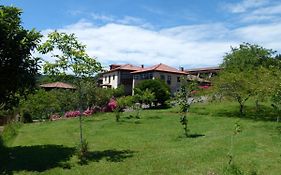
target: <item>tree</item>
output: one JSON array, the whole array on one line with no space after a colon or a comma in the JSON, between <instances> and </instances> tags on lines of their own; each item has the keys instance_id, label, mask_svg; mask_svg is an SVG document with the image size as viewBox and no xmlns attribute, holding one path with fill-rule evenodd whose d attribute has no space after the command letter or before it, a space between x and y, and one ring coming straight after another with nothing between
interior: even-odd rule
<instances>
[{"instance_id":1,"label":"tree","mask_svg":"<svg viewBox=\"0 0 281 175\"><path fill-rule=\"evenodd\" d=\"M36 93L32 94L29 94L26 100L21 101L21 102L20 106L23 113L27 113L31 115L33 119L40 119L40 120L44 119L48 119L49 115L53 113L58 112L60 109L60 99L57 98L55 94L50 91L49 92L41 89L42 90L38 90Z\"/></svg>"},{"instance_id":2,"label":"tree","mask_svg":"<svg viewBox=\"0 0 281 175\"><path fill-rule=\"evenodd\" d=\"M93 77L97 72L101 71L101 65L96 59L91 57L85 52L86 46L80 43L77 39L74 34L59 33L55 31L49 34L48 33L48 38L38 49L38 51L43 54L51 53L52 57L56 58L55 62L51 62L45 61L45 64L43 65L44 73L55 76L63 76L70 72L71 73L80 80L82 79L86 80ZM80 112L82 112L81 106L82 100L82 93L80 81L79 80L77 84L80 97ZM80 131L80 143L83 144L82 125L82 119L79 115ZM62 54L55 54L56 49L60 50Z\"/></svg>"},{"instance_id":3,"label":"tree","mask_svg":"<svg viewBox=\"0 0 281 175\"><path fill-rule=\"evenodd\" d=\"M180 90L177 94L176 98L178 103L179 103L180 109L180 111L182 114L180 121L183 126L184 126L185 136L188 137L189 135L189 130L187 126L188 122L187 113L190 107L194 100L194 96L193 91L194 93L196 89L197 91L197 82L189 81L184 77L181 79L181 83Z\"/></svg>"},{"instance_id":4,"label":"tree","mask_svg":"<svg viewBox=\"0 0 281 175\"><path fill-rule=\"evenodd\" d=\"M245 103L250 97L254 95L254 91L253 90L254 84L252 83L253 79L253 77L251 73L250 72L246 73L242 72L236 72L234 73L232 72L225 71L217 77L214 81L214 85L216 89L216 91L223 95L223 96L228 97L238 102L240 107L240 114L243 115L244 113L244 107Z\"/></svg>"},{"instance_id":5,"label":"tree","mask_svg":"<svg viewBox=\"0 0 281 175\"><path fill-rule=\"evenodd\" d=\"M240 44L240 46L236 48L231 48L231 52L226 54L224 57L223 62L221 66L223 69L228 71L235 72L254 70L258 69L261 66L268 67L272 65L276 64L277 59L273 59L273 54L276 52L269 49L267 49L257 45L253 45L248 43L242 43L244 44Z\"/></svg>"},{"instance_id":6,"label":"tree","mask_svg":"<svg viewBox=\"0 0 281 175\"><path fill-rule=\"evenodd\" d=\"M154 93L155 97L155 100L156 104L159 103L162 105L164 105L165 101L167 101L170 97L170 90L167 84L164 82L158 79L154 79L156 80L144 80L137 84L136 88L140 89L142 91L146 91L146 89L147 89L153 93Z\"/></svg>"},{"instance_id":7,"label":"tree","mask_svg":"<svg viewBox=\"0 0 281 175\"><path fill-rule=\"evenodd\" d=\"M281 83L280 83L275 90L272 96L271 100L272 102L272 106L275 110L277 114L277 122L279 122L279 117L281 114Z\"/></svg>"},{"instance_id":8,"label":"tree","mask_svg":"<svg viewBox=\"0 0 281 175\"><path fill-rule=\"evenodd\" d=\"M8 109L18 105L20 96L25 96L33 90L35 86L35 77L39 68L38 63L39 59L32 56L32 52L37 46L40 41L41 34L33 29L31 30L24 29L21 24L21 17L22 11L16 7L0 6L0 73L0 104L4 109Z\"/></svg>"},{"instance_id":9,"label":"tree","mask_svg":"<svg viewBox=\"0 0 281 175\"><path fill-rule=\"evenodd\" d=\"M260 108L259 101L262 101L266 99L271 96L272 91L272 87L275 85L274 81L278 79L279 75L275 75L275 70L280 68L280 56L274 56L275 52L270 49L267 49L257 45L253 45L248 43L242 43L239 47L235 48L231 48L231 52L226 54L222 63L221 66L223 70L215 81L216 89L224 95L232 98L239 102L240 108L240 113L243 114L244 110L244 105L247 100L251 97L255 98L257 112Z\"/></svg>"}]
</instances>

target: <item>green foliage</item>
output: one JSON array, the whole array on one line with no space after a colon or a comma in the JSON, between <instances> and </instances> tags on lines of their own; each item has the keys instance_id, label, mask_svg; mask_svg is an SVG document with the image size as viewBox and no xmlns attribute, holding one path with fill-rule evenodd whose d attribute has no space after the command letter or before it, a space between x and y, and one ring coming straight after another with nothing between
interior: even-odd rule
<instances>
[{"instance_id":1,"label":"green foliage","mask_svg":"<svg viewBox=\"0 0 281 175\"><path fill-rule=\"evenodd\" d=\"M121 97L120 97L116 99L117 103L117 107L118 108L114 109L116 120L118 122L120 121L121 113L126 107L128 107L132 106L133 102L133 97L131 96L123 96Z\"/></svg>"},{"instance_id":2,"label":"green foliage","mask_svg":"<svg viewBox=\"0 0 281 175\"><path fill-rule=\"evenodd\" d=\"M1 141L5 144L9 143L9 141L13 139L16 135L17 136L19 128L23 125L22 124L18 122L12 122L6 125L5 126L1 136L3 140Z\"/></svg>"},{"instance_id":3,"label":"green foliage","mask_svg":"<svg viewBox=\"0 0 281 175\"><path fill-rule=\"evenodd\" d=\"M32 123L33 122L32 117L30 113L26 111L25 112L24 110L23 114L22 118L23 116L22 122L25 123Z\"/></svg>"},{"instance_id":4,"label":"green foliage","mask_svg":"<svg viewBox=\"0 0 281 175\"><path fill-rule=\"evenodd\" d=\"M55 95L51 92L50 92L40 89L34 94L32 94L28 95L27 100L21 102L21 108L23 113L27 113L26 112L30 113L33 119L47 119L49 115L55 112L59 112L60 108L60 102Z\"/></svg>"},{"instance_id":5,"label":"green foliage","mask_svg":"<svg viewBox=\"0 0 281 175\"><path fill-rule=\"evenodd\" d=\"M85 164L87 164L89 152L88 147L88 143L85 139L80 143L79 144L76 149L76 154L78 158L79 162L78 163L82 165Z\"/></svg>"},{"instance_id":6,"label":"green foliage","mask_svg":"<svg viewBox=\"0 0 281 175\"><path fill-rule=\"evenodd\" d=\"M221 65L224 69L232 72L249 71L254 70L262 66L269 67L267 66L273 65L275 64L273 59L273 55L275 52L270 49L267 49L257 45L253 45L248 43L243 43L237 48L231 48L231 52L226 54L224 57L223 63Z\"/></svg>"},{"instance_id":7,"label":"green foliage","mask_svg":"<svg viewBox=\"0 0 281 175\"><path fill-rule=\"evenodd\" d=\"M147 104L151 105L153 102L154 100L155 102L155 93L148 89L145 89L144 91L138 88L135 88L134 90L134 94L133 99L134 97L134 102L144 104L142 103Z\"/></svg>"},{"instance_id":8,"label":"green foliage","mask_svg":"<svg viewBox=\"0 0 281 175\"><path fill-rule=\"evenodd\" d=\"M154 80L144 80L138 83L136 87L136 89L138 89L144 92L147 88L149 90L148 93L149 95L149 91L154 94L155 98L156 105L157 103L161 103L159 104L164 105L165 101L168 101L166 100L170 99L170 90L167 84L164 82L158 79Z\"/></svg>"},{"instance_id":9,"label":"green foliage","mask_svg":"<svg viewBox=\"0 0 281 175\"><path fill-rule=\"evenodd\" d=\"M271 99L272 103L272 107L273 107L277 114L277 122L279 122L279 116L281 116L281 82L278 87L275 90L273 94Z\"/></svg>"},{"instance_id":10,"label":"green foliage","mask_svg":"<svg viewBox=\"0 0 281 175\"><path fill-rule=\"evenodd\" d=\"M6 109L10 109L18 105L19 100L20 96L24 96L32 91L35 86L35 77L39 69L39 64L38 66L39 59L33 57L31 52L35 49L40 41L41 34L33 29L31 30L24 29L21 24L21 15L22 11L19 8L6 6L1 5L0 8L0 51L0 85L0 106Z\"/></svg>"},{"instance_id":11,"label":"green foliage","mask_svg":"<svg viewBox=\"0 0 281 175\"><path fill-rule=\"evenodd\" d=\"M189 135L188 123L187 112L188 112L190 107L193 102L194 98L192 92L193 92L197 89L197 85L198 86L196 82L188 81L184 76L181 80L181 85L180 90L176 95L176 99L180 107L180 112L183 113L181 117L180 122L184 127L185 136L188 137Z\"/></svg>"},{"instance_id":12,"label":"green foliage","mask_svg":"<svg viewBox=\"0 0 281 175\"><path fill-rule=\"evenodd\" d=\"M244 113L244 105L247 100L252 96L254 95L254 89L253 80L254 78L250 72L246 73L242 72L229 72L225 71L217 77L214 82L214 85L218 93L222 94L223 96L234 100L238 102L240 106L240 114L243 115Z\"/></svg>"},{"instance_id":13,"label":"green foliage","mask_svg":"<svg viewBox=\"0 0 281 175\"><path fill-rule=\"evenodd\" d=\"M244 43L237 48L232 48L231 52L225 55L223 62L221 66L224 70L220 73L219 77L215 81L216 90L220 93L226 97L230 97L235 100L240 104L240 114L244 114L244 104L250 97L254 97L256 102L256 110L259 111L260 107L259 102L264 101L269 98L272 94L273 90L278 82L281 82L280 77L280 56L272 56L276 53L269 49L264 48L257 45L252 45L248 43Z\"/></svg>"},{"instance_id":14,"label":"green foliage","mask_svg":"<svg viewBox=\"0 0 281 175\"><path fill-rule=\"evenodd\" d=\"M90 77L94 76L97 72L101 70L101 66L99 62L97 62L95 58L88 56L85 50L86 46L80 43L77 39L74 34L60 33L56 31L48 34L48 38L38 49L39 52L43 54L51 53L52 57L57 58L54 63L46 61L43 67L45 74L54 75L65 75L69 70L73 72L76 77ZM63 53L59 55L54 52L55 49L58 49Z\"/></svg>"}]
</instances>

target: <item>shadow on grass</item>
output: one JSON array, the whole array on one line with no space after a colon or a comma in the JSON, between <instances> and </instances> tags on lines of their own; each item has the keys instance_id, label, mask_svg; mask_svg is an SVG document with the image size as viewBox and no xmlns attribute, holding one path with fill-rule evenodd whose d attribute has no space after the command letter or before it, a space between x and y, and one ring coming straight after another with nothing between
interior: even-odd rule
<instances>
[{"instance_id":1,"label":"shadow on grass","mask_svg":"<svg viewBox=\"0 0 281 175\"><path fill-rule=\"evenodd\" d=\"M103 159L107 160L105 161L116 162L120 162L125 161L123 160L130 157L134 157L133 156L134 151L128 150L116 150L115 149L111 150L97 151L89 152L87 157L87 161L93 161L98 162Z\"/></svg>"},{"instance_id":2,"label":"shadow on grass","mask_svg":"<svg viewBox=\"0 0 281 175\"><path fill-rule=\"evenodd\" d=\"M224 110L217 111L211 115L214 115L212 116L225 117L242 118L255 120L258 121L276 121L276 119L278 115L272 108L266 106L262 106L258 112L255 108L251 107L246 107L244 114L245 115L241 115L238 111L240 109L228 111Z\"/></svg>"},{"instance_id":3,"label":"shadow on grass","mask_svg":"<svg viewBox=\"0 0 281 175\"><path fill-rule=\"evenodd\" d=\"M36 171L41 172L52 168L59 167L65 167L64 162L68 161L75 152L74 148L65 147L61 145L37 145L33 146L23 146L9 147L5 147L0 153L1 154L0 159L0 174L13 174L13 171L23 171L21 170L30 171Z\"/></svg>"},{"instance_id":4,"label":"shadow on grass","mask_svg":"<svg viewBox=\"0 0 281 175\"><path fill-rule=\"evenodd\" d=\"M178 137L180 138L196 138L203 137L206 135L202 134L189 134L188 136L184 135Z\"/></svg>"},{"instance_id":5,"label":"shadow on grass","mask_svg":"<svg viewBox=\"0 0 281 175\"><path fill-rule=\"evenodd\" d=\"M157 119L162 119L162 117L156 116L149 116L151 117L147 117L147 119L154 119L152 120Z\"/></svg>"}]
</instances>

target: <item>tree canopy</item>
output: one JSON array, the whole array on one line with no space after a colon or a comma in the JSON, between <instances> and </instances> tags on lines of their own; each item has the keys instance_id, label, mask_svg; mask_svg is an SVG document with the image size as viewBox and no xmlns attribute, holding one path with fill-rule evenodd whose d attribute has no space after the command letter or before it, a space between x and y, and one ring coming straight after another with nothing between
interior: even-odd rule
<instances>
[{"instance_id":1,"label":"tree canopy","mask_svg":"<svg viewBox=\"0 0 281 175\"><path fill-rule=\"evenodd\" d=\"M18 105L19 100L19 96L25 95L35 87L35 77L39 69L38 63L39 59L32 56L32 52L37 46L40 41L41 34L33 29L31 30L24 29L21 23L21 15L22 11L15 7L4 6L0 6L0 73L0 105L6 109L11 108Z\"/></svg>"},{"instance_id":2,"label":"tree canopy","mask_svg":"<svg viewBox=\"0 0 281 175\"><path fill-rule=\"evenodd\" d=\"M137 88L142 91L151 90L149 91L155 95L155 102L163 105L165 101L167 101L170 97L170 90L167 84L161 80L157 79L153 80L144 80L138 83L136 87Z\"/></svg>"},{"instance_id":3,"label":"tree canopy","mask_svg":"<svg viewBox=\"0 0 281 175\"><path fill-rule=\"evenodd\" d=\"M43 54L51 53L52 57L56 58L55 62L45 61L43 68L45 74L54 75L64 75L73 73L77 77L85 78L86 77L93 77L97 72L101 71L101 65L96 59L91 57L85 52L86 46L78 41L74 34L59 33L55 31L48 34L48 38L38 49L39 52ZM61 51L61 54L57 54L55 51L57 50Z\"/></svg>"}]
</instances>

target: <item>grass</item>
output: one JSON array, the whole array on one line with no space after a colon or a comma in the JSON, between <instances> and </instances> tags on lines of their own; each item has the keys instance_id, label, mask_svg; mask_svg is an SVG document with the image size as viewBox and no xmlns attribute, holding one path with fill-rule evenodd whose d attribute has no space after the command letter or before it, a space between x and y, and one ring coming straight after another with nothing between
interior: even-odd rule
<instances>
[{"instance_id":1,"label":"grass","mask_svg":"<svg viewBox=\"0 0 281 175\"><path fill-rule=\"evenodd\" d=\"M98 114L84 119L83 126L84 136L89 144L89 160L87 165L79 165L75 153L75 149L79 141L79 124L78 119L73 119L51 122L26 124L19 129L18 135L9 142L9 147L1 153L0 162L0 174L74 174L137 174L141 175L146 174L223 174L228 161L227 153L229 152L230 142L235 122L239 119L243 131L235 138L233 151L235 164L244 172L249 174L254 171L258 174L277 175L281 173L281 138L280 125L267 119L255 120L251 112L246 116L239 118L233 114L238 108L234 103L215 104L200 104L193 106L189 118L189 128L193 137L186 138L182 127L179 121L180 116L176 108L161 110L144 110L141 114L141 119L130 118L131 113L122 114L120 123L115 122L115 117L113 113ZM248 111L253 110L249 106Z\"/></svg>"}]
</instances>

